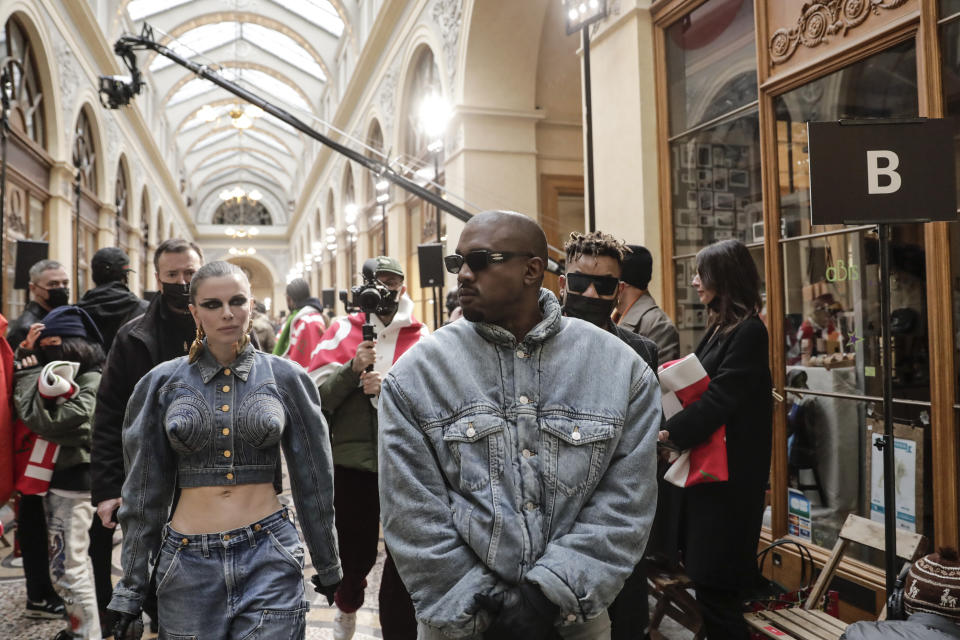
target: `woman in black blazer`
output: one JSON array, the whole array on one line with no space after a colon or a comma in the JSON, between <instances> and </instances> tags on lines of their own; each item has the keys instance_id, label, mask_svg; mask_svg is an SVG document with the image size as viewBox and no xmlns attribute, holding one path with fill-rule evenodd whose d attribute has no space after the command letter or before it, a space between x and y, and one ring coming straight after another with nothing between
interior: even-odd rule
<instances>
[{"instance_id":1,"label":"woman in black blazer","mask_svg":"<svg viewBox=\"0 0 960 640\"><path fill-rule=\"evenodd\" d=\"M705 442L714 431L725 424L729 477L728 482L704 483L680 490L679 542L687 574L695 584L708 640L745 640L750 636L742 615L743 594L757 581L756 557L770 465L772 430L772 381L769 369L768 333L758 314L761 306L759 274L746 246L737 240L726 240L709 245L697 254L697 273L692 282L702 303L710 308L712 323L695 352L711 380L701 398L668 420L659 436L684 450Z\"/></svg>"}]
</instances>

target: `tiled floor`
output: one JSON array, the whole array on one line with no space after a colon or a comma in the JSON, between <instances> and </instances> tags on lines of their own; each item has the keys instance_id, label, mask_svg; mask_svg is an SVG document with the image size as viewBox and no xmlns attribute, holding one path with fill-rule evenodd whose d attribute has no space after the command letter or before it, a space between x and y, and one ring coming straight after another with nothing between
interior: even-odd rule
<instances>
[{"instance_id":1,"label":"tiled floor","mask_svg":"<svg viewBox=\"0 0 960 640\"><path fill-rule=\"evenodd\" d=\"M25 589L22 569L13 562L12 547L0 547L0 640L50 640L64 626L63 622L30 620L24 617ZM377 597L385 555L381 538L378 560L368 579L364 607L358 612L356 640L369 640L381 637L378 615ZM332 628L335 609L327 606L325 598L309 589L308 594L312 598L306 637L310 640L333 640ZM693 635L666 619L660 630L670 640L689 640ZM120 575L120 544L114 546L114 579ZM308 563L305 578L313 574L312 568ZM12 542L12 532L8 532L4 539ZM289 496L285 494L280 499L289 504ZM145 638L156 637L148 633Z\"/></svg>"}]
</instances>

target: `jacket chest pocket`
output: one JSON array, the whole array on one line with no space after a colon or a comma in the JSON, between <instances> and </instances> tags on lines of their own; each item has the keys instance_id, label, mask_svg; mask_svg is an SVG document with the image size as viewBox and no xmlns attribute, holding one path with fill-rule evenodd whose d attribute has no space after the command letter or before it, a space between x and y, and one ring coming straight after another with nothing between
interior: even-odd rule
<instances>
[{"instance_id":1,"label":"jacket chest pocket","mask_svg":"<svg viewBox=\"0 0 960 640\"><path fill-rule=\"evenodd\" d=\"M549 417L541 420L541 445L548 457L545 476L549 484L565 496L581 496L592 490L598 481L611 444L618 432L618 425L594 420L562 417Z\"/></svg>"},{"instance_id":2,"label":"jacket chest pocket","mask_svg":"<svg viewBox=\"0 0 960 640\"><path fill-rule=\"evenodd\" d=\"M276 445L280 440L286 420L286 415L282 402L276 396L266 393L254 393L246 397L241 403L237 412L237 431L241 438L248 444L256 448L264 448Z\"/></svg>"},{"instance_id":3,"label":"jacket chest pocket","mask_svg":"<svg viewBox=\"0 0 960 640\"><path fill-rule=\"evenodd\" d=\"M493 416L477 415L456 421L443 429L443 441L454 457L459 467L459 487L465 491L477 491L489 485L493 477L500 478L503 472L504 458L504 420Z\"/></svg>"},{"instance_id":4,"label":"jacket chest pocket","mask_svg":"<svg viewBox=\"0 0 960 640\"><path fill-rule=\"evenodd\" d=\"M164 425L168 439L174 451L180 454L191 454L200 451L209 441L213 425L213 418L208 404L202 398L192 394L185 394L175 397L169 404L164 419Z\"/></svg>"}]
</instances>

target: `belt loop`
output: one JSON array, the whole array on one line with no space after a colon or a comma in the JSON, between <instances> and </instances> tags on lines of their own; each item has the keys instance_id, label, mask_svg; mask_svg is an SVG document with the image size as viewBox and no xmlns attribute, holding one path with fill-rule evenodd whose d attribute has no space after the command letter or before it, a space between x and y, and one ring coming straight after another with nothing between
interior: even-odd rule
<instances>
[{"instance_id":1,"label":"belt loop","mask_svg":"<svg viewBox=\"0 0 960 640\"><path fill-rule=\"evenodd\" d=\"M201 534L201 540L203 557L206 558L210 557L209 545L208 540L208 534Z\"/></svg>"},{"instance_id":2,"label":"belt loop","mask_svg":"<svg viewBox=\"0 0 960 640\"><path fill-rule=\"evenodd\" d=\"M245 531L249 542L250 548L255 549L256 547L256 542L254 532L251 526L245 526Z\"/></svg>"}]
</instances>

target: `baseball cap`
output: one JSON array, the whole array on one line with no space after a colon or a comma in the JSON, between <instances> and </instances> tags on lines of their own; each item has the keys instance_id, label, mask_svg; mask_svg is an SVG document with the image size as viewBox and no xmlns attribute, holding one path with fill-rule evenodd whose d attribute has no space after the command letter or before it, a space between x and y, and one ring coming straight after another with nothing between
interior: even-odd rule
<instances>
[{"instance_id":1,"label":"baseball cap","mask_svg":"<svg viewBox=\"0 0 960 640\"><path fill-rule=\"evenodd\" d=\"M404 273L399 262L394 258L386 256L376 256L377 265L374 273L379 273L383 272L390 273L405 277Z\"/></svg>"},{"instance_id":2,"label":"baseball cap","mask_svg":"<svg viewBox=\"0 0 960 640\"><path fill-rule=\"evenodd\" d=\"M132 271L129 266L130 262L128 256L124 251L116 247L107 247L97 250L91 260L91 268L94 281L97 283L119 280L125 277L125 273Z\"/></svg>"}]
</instances>

